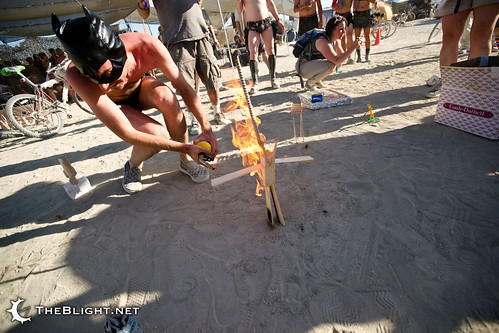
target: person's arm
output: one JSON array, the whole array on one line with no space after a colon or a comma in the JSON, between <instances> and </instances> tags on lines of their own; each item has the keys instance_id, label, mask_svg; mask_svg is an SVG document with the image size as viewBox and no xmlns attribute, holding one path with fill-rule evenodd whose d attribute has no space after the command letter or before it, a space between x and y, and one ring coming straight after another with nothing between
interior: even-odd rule
<instances>
[{"instance_id":1,"label":"person's arm","mask_svg":"<svg viewBox=\"0 0 499 333\"><path fill-rule=\"evenodd\" d=\"M267 4L270 11L274 18L277 22L283 34L286 32L285 29L284 25L281 21L278 15L277 9L273 0L267 0Z\"/></svg>"},{"instance_id":2,"label":"person's arm","mask_svg":"<svg viewBox=\"0 0 499 333\"><path fill-rule=\"evenodd\" d=\"M300 4L300 0L295 0L294 3L294 5L293 12L297 13L303 10L305 6L304 6Z\"/></svg>"},{"instance_id":3,"label":"person's arm","mask_svg":"<svg viewBox=\"0 0 499 333\"><path fill-rule=\"evenodd\" d=\"M236 8L239 13L242 13L244 9L244 5L243 0L237 0L237 4Z\"/></svg>"},{"instance_id":4,"label":"person's arm","mask_svg":"<svg viewBox=\"0 0 499 333\"><path fill-rule=\"evenodd\" d=\"M321 0L317 0L317 10L319 18L319 28L322 28L323 26L323 14Z\"/></svg>"},{"instance_id":5,"label":"person's arm","mask_svg":"<svg viewBox=\"0 0 499 333\"><path fill-rule=\"evenodd\" d=\"M150 5L148 0L139 0L137 4L137 10L139 14L144 20L148 18L150 14Z\"/></svg>"},{"instance_id":6,"label":"person's arm","mask_svg":"<svg viewBox=\"0 0 499 333\"><path fill-rule=\"evenodd\" d=\"M362 44L361 40L359 38L355 39L355 40L350 48L343 52L343 50L337 45L336 50L333 46L331 42L325 38L321 37L315 41L317 50L321 52L325 59L339 67L340 67L342 63L346 61L349 56L354 52L356 48ZM339 44L339 40L338 40L336 44Z\"/></svg>"},{"instance_id":7,"label":"person's arm","mask_svg":"<svg viewBox=\"0 0 499 333\"><path fill-rule=\"evenodd\" d=\"M215 44L217 48L220 48L220 44L216 36L213 28L212 25L209 25L208 28Z\"/></svg>"}]
</instances>

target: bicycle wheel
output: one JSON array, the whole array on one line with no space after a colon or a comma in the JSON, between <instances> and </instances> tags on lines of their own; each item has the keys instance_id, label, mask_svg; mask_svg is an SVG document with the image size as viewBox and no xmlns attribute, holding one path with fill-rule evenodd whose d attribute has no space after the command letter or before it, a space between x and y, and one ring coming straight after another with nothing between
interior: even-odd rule
<instances>
[{"instance_id":1,"label":"bicycle wheel","mask_svg":"<svg viewBox=\"0 0 499 333\"><path fill-rule=\"evenodd\" d=\"M71 95L76 104L84 111L88 113L93 115L93 112L88 106L78 95L74 89L71 90Z\"/></svg>"},{"instance_id":2,"label":"bicycle wheel","mask_svg":"<svg viewBox=\"0 0 499 333\"><path fill-rule=\"evenodd\" d=\"M388 35L387 34L386 38L390 37L395 33L398 26L397 23L392 20L390 20L386 22L390 25L390 31Z\"/></svg>"},{"instance_id":3,"label":"bicycle wheel","mask_svg":"<svg viewBox=\"0 0 499 333\"><path fill-rule=\"evenodd\" d=\"M386 21L381 21L379 22L380 34L380 38L383 39L388 38L386 37L390 36L391 24Z\"/></svg>"},{"instance_id":4,"label":"bicycle wheel","mask_svg":"<svg viewBox=\"0 0 499 333\"><path fill-rule=\"evenodd\" d=\"M441 27L441 22L439 19L438 21L435 25L430 33L428 38L428 42L430 42L440 33Z\"/></svg>"},{"instance_id":5,"label":"bicycle wheel","mask_svg":"<svg viewBox=\"0 0 499 333\"><path fill-rule=\"evenodd\" d=\"M27 94L19 94L9 99L5 108L7 117L13 126L29 137L43 138L47 138L61 132L63 125L63 121L59 111L53 103L46 99L42 99L41 108L37 104L37 100L35 95Z\"/></svg>"}]
</instances>

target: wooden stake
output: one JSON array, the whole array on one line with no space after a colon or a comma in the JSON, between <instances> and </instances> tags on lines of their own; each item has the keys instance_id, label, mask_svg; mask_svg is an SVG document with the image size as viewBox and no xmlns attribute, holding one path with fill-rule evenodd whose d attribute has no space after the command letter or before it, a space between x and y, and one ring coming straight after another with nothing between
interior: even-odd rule
<instances>
[{"instance_id":1,"label":"wooden stake","mask_svg":"<svg viewBox=\"0 0 499 333\"><path fill-rule=\"evenodd\" d=\"M300 135L304 143L303 124L303 112L307 112L305 108L304 110L301 104L291 104L289 109L292 116L295 142L299 141L297 139L295 126L295 122L294 115L299 113L300 117Z\"/></svg>"}]
</instances>

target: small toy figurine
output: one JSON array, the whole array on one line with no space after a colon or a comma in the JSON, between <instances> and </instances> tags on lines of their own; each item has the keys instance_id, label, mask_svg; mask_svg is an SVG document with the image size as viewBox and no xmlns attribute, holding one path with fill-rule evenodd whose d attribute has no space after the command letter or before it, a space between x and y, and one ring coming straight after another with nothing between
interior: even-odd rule
<instances>
[{"instance_id":1,"label":"small toy figurine","mask_svg":"<svg viewBox=\"0 0 499 333\"><path fill-rule=\"evenodd\" d=\"M379 122L380 120L379 118L375 117L374 116L372 109L373 111L373 109L370 104L367 104L369 110L370 116L368 122L371 123Z\"/></svg>"}]
</instances>

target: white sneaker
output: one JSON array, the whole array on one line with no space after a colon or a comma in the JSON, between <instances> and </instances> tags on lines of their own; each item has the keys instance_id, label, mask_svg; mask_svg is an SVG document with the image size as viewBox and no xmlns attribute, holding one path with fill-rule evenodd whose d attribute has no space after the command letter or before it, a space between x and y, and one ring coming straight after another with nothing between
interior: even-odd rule
<instances>
[{"instance_id":1,"label":"white sneaker","mask_svg":"<svg viewBox=\"0 0 499 333\"><path fill-rule=\"evenodd\" d=\"M278 89L280 88L280 84L278 83L276 79L272 80L271 81L271 85L272 89Z\"/></svg>"},{"instance_id":2,"label":"white sneaker","mask_svg":"<svg viewBox=\"0 0 499 333\"><path fill-rule=\"evenodd\" d=\"M215 113L214 118L216 124L219 125L228 125L232 123L228 118L226 118L224 114L220 113Z\"/></svg>"},{"instance_id":3,"label":"white sneaker","mask_svg":"<svg viewBox=\"0 0 499 333\"><path fill-rule=\"evenodd\" d=\"M196 120L192 120L191 125L189 127L189 135L199 135L201 132L201 128L199 122Z\"/></svg>"},{"instance_id":4,"label":"white sneaker","mask_svg":"<svg viewBox=\"0 0 499 333\"><path fill-rule=\"evenodd\" d=\"M435 85L440 82L440 78L436 75L434 75L428 79L426 83L427 86L431 87Z\"/></svg>"},{"instance_id":5,"label":"white sneaker","mask_svg":"<svg viewBox=\"0 0 499 333\"><path fill-rule=\"evenodd\" d=\"M316 87L320 89L322 89L327 88L327 84L326 86L322 81L317 81L315 84Z\"/></svg>"},{"instance_id":6,"label":"white sneaker","mask_svg":"<svg viewBox=\"0 0 499 333\"><path fill-rule=\"evenodd\" d=\"M252 95L258 92L259 88L258 90L258 85L256 82L252 87L249 92L250 95Z\"/></svg>"}]
</instances>

